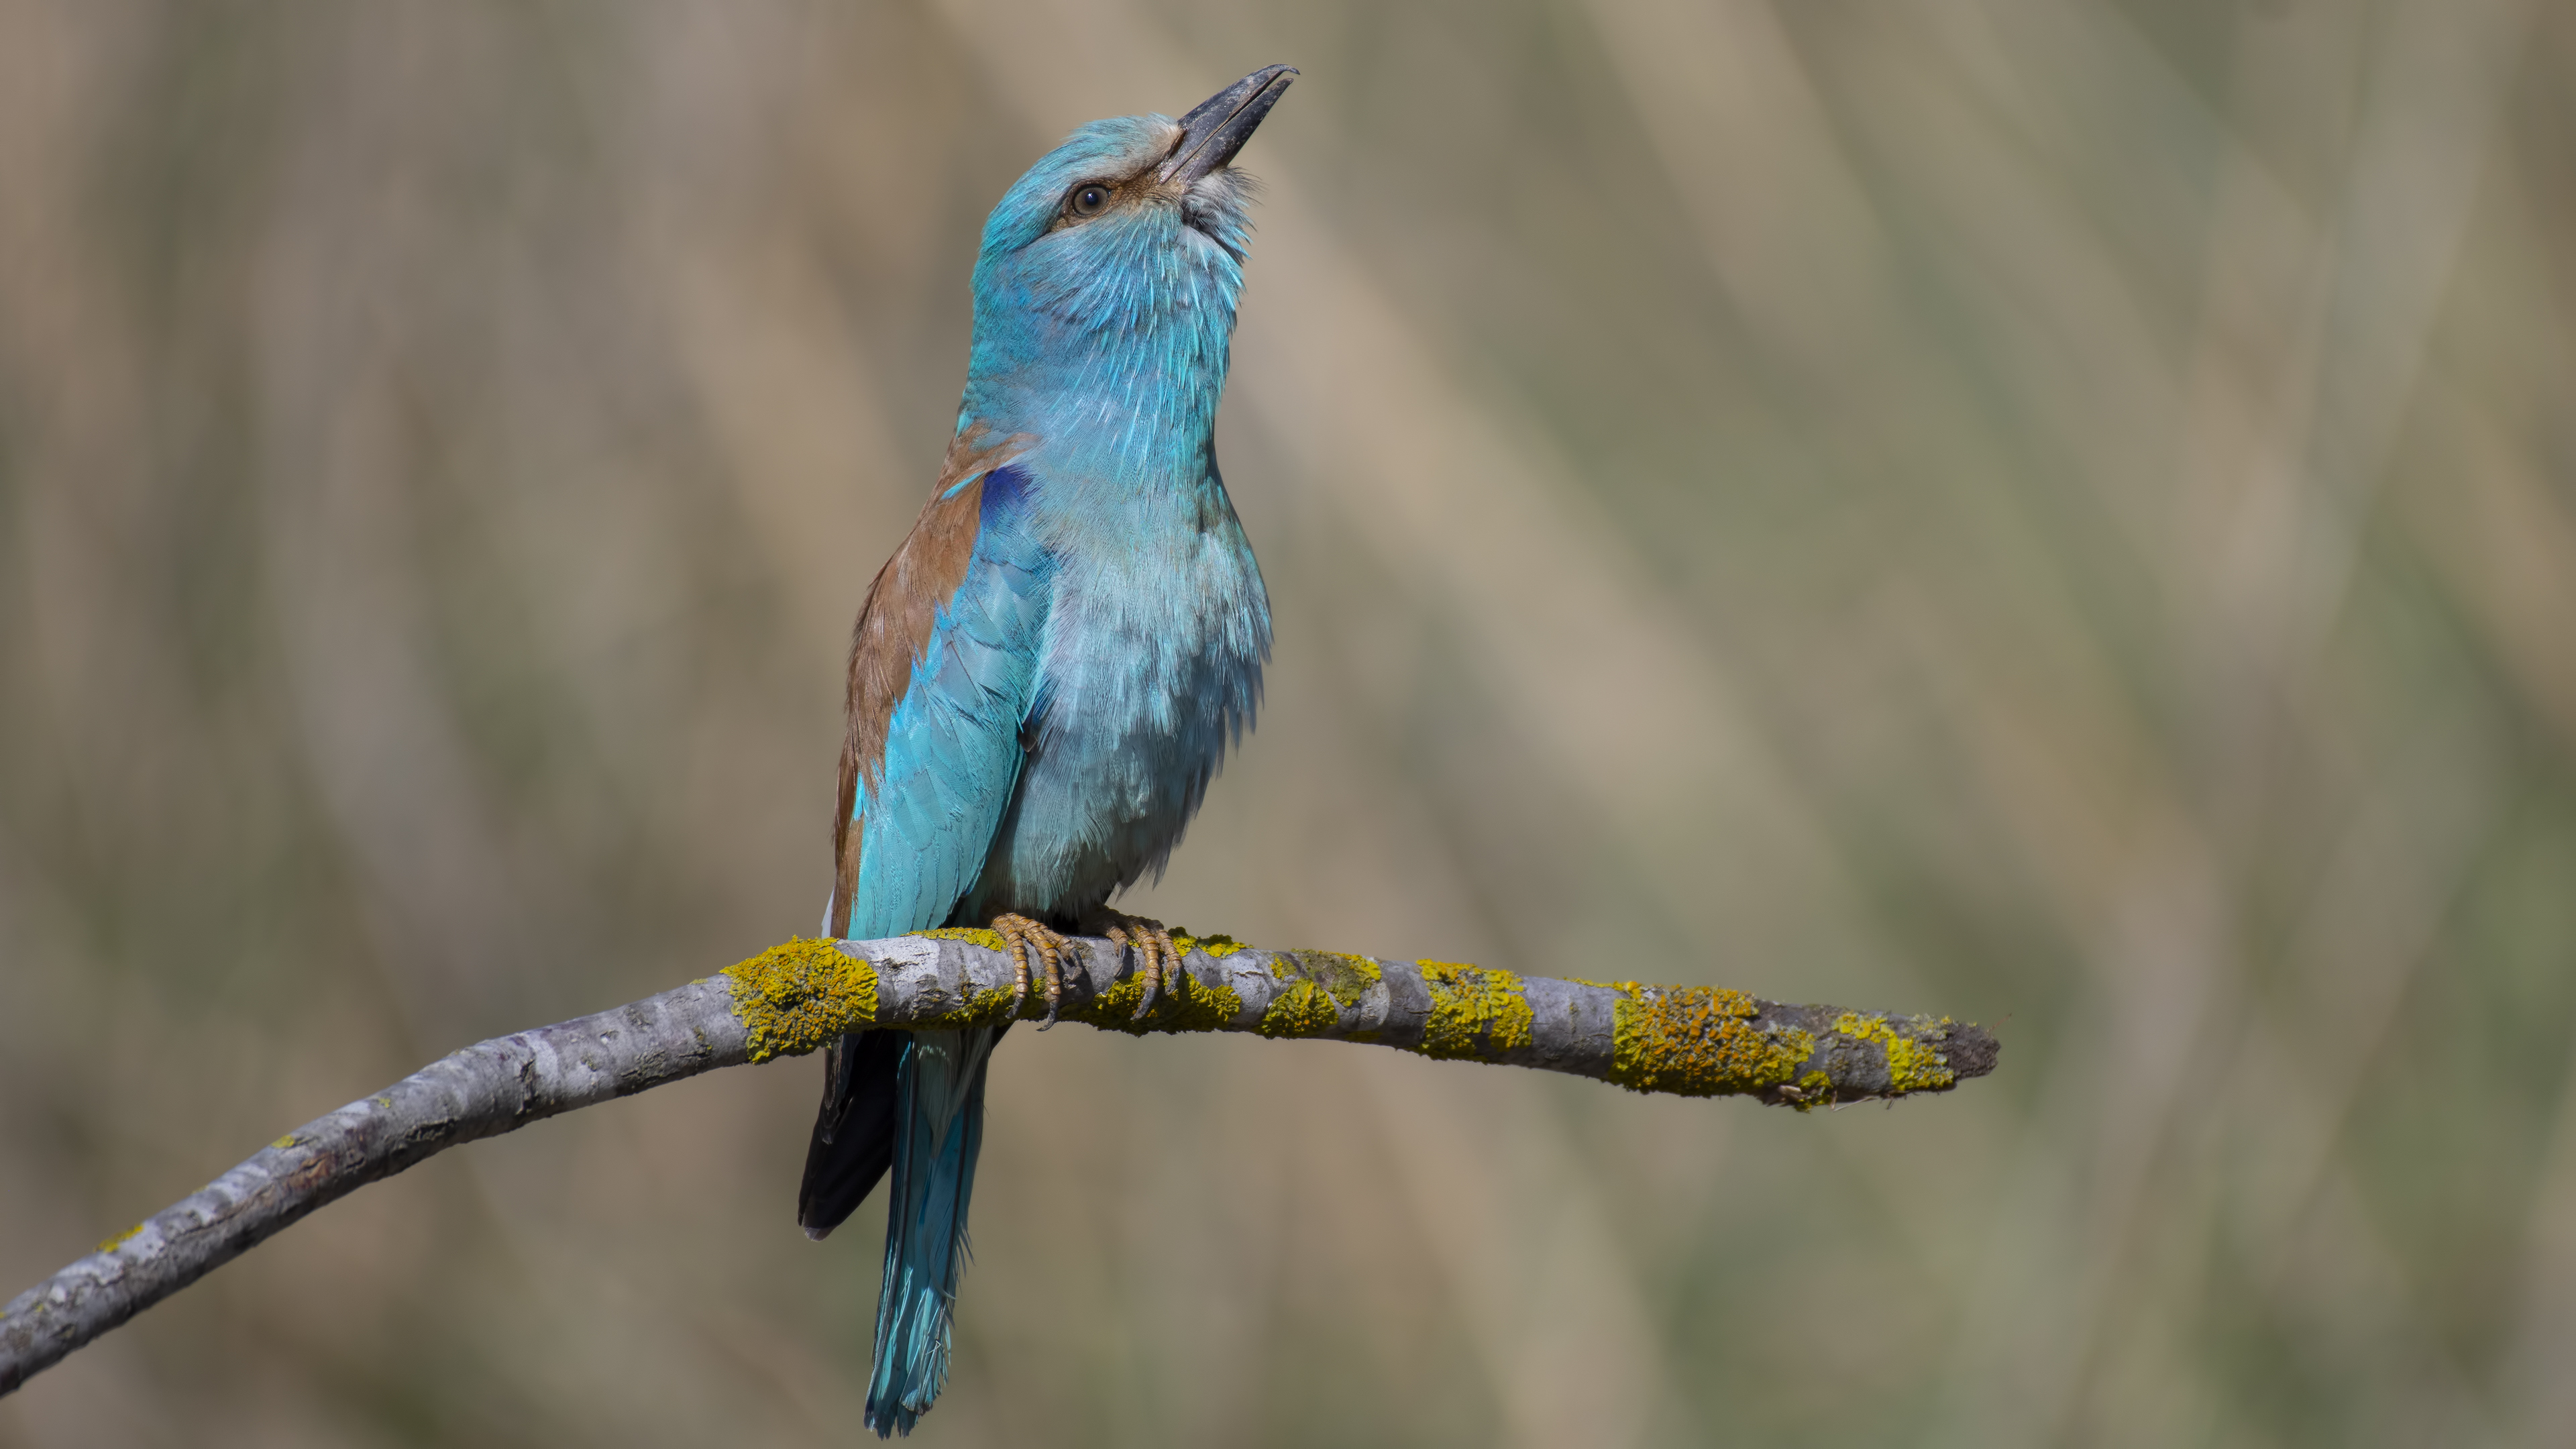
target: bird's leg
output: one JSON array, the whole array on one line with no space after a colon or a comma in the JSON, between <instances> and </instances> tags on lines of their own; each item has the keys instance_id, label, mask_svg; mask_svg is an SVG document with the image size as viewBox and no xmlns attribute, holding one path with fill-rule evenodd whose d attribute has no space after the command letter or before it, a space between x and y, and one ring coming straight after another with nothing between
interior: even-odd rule
<instances>
[{"instance_id":1,"label":"bird's leg","mask_svg":"<svg viewBox=\"0 0 2576 1449\"><path fill-rule=\"evenodd\" d=\"M1181 958L1167 930L1160 922L1113 911L1105 911L1108 925L1104 934L1123 948L1133 947L1141 957L1139 976L1144 992L1132 1019L1143 1020L1152 1008L1159 989L1166 978L1165 963L1169 963L1169 973L1176 986L1181 970Z\"/></svg>"},{"instance_id":2,"label":"bird's leg","mask_svg":"<svg viewBox=\"0 0 2576 1449\"><path fill-rule=\"evenodd\" d=\"M1027 949L1033 942L1044 967L1047 1014L1039 1030L1043 1031L1056 1023L1062 992L1060 953L1068 939L1033 918L1007 912L992 919L990 927L1008 943L1015 965L1015 981L1010 1015L1015 1019L1032 985Z\"/></svg>"}]
</instances>

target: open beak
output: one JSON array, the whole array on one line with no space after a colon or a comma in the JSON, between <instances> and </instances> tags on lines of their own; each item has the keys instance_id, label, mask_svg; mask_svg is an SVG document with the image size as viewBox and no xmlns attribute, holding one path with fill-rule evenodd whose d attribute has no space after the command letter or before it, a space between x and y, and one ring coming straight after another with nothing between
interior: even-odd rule
<instances>
[{"instance_id":1,"label":"open beak","mask_svg":"<svg viewBox=\"0 0 2576 1449\"><path fill-rule=\"evenodd\" d=\"M1255 71L1194 108L1181 121L1182 139L1157 173L1158 182L1186 187L1230 162L1299 73L1286 65L1271 65Z\"/></svg>"}]
</instances>

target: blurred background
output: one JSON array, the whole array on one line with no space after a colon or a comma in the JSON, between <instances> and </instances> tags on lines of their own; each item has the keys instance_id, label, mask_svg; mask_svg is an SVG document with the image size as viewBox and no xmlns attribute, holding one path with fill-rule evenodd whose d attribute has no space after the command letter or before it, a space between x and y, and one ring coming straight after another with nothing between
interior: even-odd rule
<instances>
[{"instance_id":1,"label":"blurred background","mask_svg":"<svg viewBox=\"0 0 2576 1449\"><path fill-rule=\"evenodd\" d=\"M1075 123L1187 105L1266 61L1305 71L1244 159L1266 184L1219 446L1278 611L1266 714L1167 876L1130 908L1247 939L1949 1014L1998 1026L2003 1069L1949 1097L1802 1116L1327 1044L1017 1033L998 1058L955 1371L924 1444L2563 1445L2576 1399L2576 9L2535 0L1800 0L1003 0L308 4L0 2L0 1297L19 1290L298 1124L468 1041L638 998L812 929L824 897L845 631L936 472L964 368L974 235L1007 182ZM2 1445L848 1444L857 1439L882 1215L809 1245L791 1207L820 1067L811 1059L723 1073L456 1152L332 1208L0 1402Z\"/></svg>"}]
</instances>

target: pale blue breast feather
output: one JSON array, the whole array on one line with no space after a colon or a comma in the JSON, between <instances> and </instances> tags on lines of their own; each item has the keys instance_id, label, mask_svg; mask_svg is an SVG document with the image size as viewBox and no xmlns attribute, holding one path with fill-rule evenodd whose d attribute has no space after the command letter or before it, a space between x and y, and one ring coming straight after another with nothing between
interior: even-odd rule
<instances>
[{"instance_id":1,"label":"pale blue breast feather","mask_svg":"<svg viewBox=\"0 0 2576 1449\"><path fill-rule=\"evenodd\" d=\"M1080 521L1065 520L1053 508L1054 480L1041 464L1040 514L1056 566L1028 758L986 872L964 907L969 917L1000 909L1051 909L1078 914L1161 866L1196 810L1225 752L1252 723L1269 643L1269 617L1258 569L1215 477L1205 476L1194 490L1167 488L1111 513L1095 507Z\"/></svg>"}]
</instances>

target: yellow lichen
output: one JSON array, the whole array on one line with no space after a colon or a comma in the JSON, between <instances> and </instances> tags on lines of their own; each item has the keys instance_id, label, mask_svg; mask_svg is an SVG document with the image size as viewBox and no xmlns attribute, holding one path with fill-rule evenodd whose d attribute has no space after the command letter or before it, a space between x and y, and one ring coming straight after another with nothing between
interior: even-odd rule
<instances>
[{"instance_id":1,"label":"yellow lichen","mask_svg":"<svg viewBox=\"0 0 2576 1449\"><path fill-rule=\"evenodd\" d=\"M1143 984L1132 977L1085 1003L1063 1005L1059 1018L1140 1035L1152 1032L1197 1032L1218 1030L1242 1011L1240 997L1229 988L1203 986L1182 971L1168 978L1144 1021L1133 1020L1137 1005L1143 1000ZM914 1029L954 1029L1044 1018L1046 1008L1040 964L1033 952L1030 961L1032 983L1015 1013L1011 1007L1012 988L1004 987L978 992L964 1007L915 1022ZM1010 945L998 932L989 929L951 927L912 933L923 938L964 941L1007 954ZM1184 930L1170 933L1176 948L1185 955L1194 948L1216 958L1244 948L1226 936L1190 937Z\"/></svg>"},{"instance_id":2,"label":"yellow lichen","mask_svg":"<svg viewBox=\"0 0 2576 1449\"><path fill-rule=\"evenodd\" d=\"M724 970L731 992L733 1014L746 1027L750 1062L761 1063L777 1057L812 1052L845 1032L866 1028L874 1019L877 1003L877 974L868 962L841 952L830 940L798 937Z\"/></svg>"},{"instance_id":3,"label":"yellow lichen","mask_svg":"<svg viewBox=\"0 0 2576 1449\"><path fill-rule=\"evenodd\" d=\"M1009 951L1008 941L997 931L980 927L950 927L932 929L911 933L918 938L965 941L996 951Z\"/></svg>"},{"instance_id":4,"label":"yellow lichen","mask_svg":"<svg viewBox=\"0 0 2576 1449\"><path fill-rule=\"evenodd\" d=\"M1888 1071L1890 1096L1954 1086L1956 1078L1942 1053L1908 1032L1900 1031L1888 1018L1847 1012L1839 1015L1833 1025L1833 1032L1858 1040L1875 1042L1884 1049ZM1918 1019L1919 1026L1931 1025ZM1949 1025L1946 1017L1939 1025Z\"/></svg>"},{"instance_id":5,"label":"yellow lichen","mask_svg":"<svg viewBox=\"0 0 2576 1449\"><path fill-rule=\"evenodd\" d=\"M146 1224L138 1224L113 1237L101 1241L98 1245L98 1252L112 1252L144 1231Z\"/></svg>"},{"instance_id":6,"label":"yellow lichen","mask_svg":"<svg viewBox=\"0 0 2576 1449\"><path fill-rule=\"evenodd\" d=\"M1338 1023L1340 1008L1330 991L1312 980L1298 979L1274 997L1257 1027L1259 1034L1274 1038L1314 1037L1327 1033Z\"/></svg>"},{"instance_id":7,"label":"yellow lichen","mask_svg":"<svg viewBox=\"0 0 2576 1449\"><path fill-rule=\"evenodd\" d=\"M1183 956L1197 950L1215 960L1245 949L1244 945L1228 935L1220 933L1198 936L1192 934L1184 927L1175 927L1168 933L1176 948Z\"/></svg>"},{"instance_id":8,"label":"yellow lichen","mask_svg":"<svg viewBox=\"0 0 2576 1449\"><path fill-rule=\"evenodd\" d=\"M1085 1002L1064 1007L1062 1018L1140 1036L1154 1032L1174 1033L1218 1031L1232 1022L1243 1010L1241 997L1229 987L1204 985L1184 971L1166 979L1149 1010L1140 1021L1135 1015L1144 998L1144 984L1133 975Z\"/></svg>"},{"instance_id":9,"label":"yellow lichen","mask_svg":"<svg viewBox=\"0 0 2576 1449\"><path fill-rule=\"evenodd\" d=\"M1619 982L1620 999L1614 1008L1614 1060L1609 1080L1635 1090L1701 1096L1758 1092L1790 1081L1812 1050L1812 1038L1798 1030L1769 1035L1749 1024L1757 1012L1751 998L1743 992L1718 988L1651 987Z\"/></svg>"},{"instance_id":10,"label":"yellow lichen","mask_svg":"<svg viewBox=\"0 0 2576 1449\"><path fill-rule=\"evenodd\" d=\"M1342 1008L1358 1006L1368 988L1382 982L1382 970L1375 960L1365 956L1318 950L1293 950L1275 953L1270 968L1273 976L1279 980L1309 982L1325 991Z\"/></svg>"},{"instance_id":11,"label":"yellow lichen","mask_svg":"<svg viewBox=\"0 0 2576 1449\"><path fill-rule=\"evenodd\" d=\"M297 1139L292 1132L274 1141L270 1145L273 1149L280 1150L290 1149L296 1145Z\"/></svg>"},{"instance_id":12,"label":"yellow lichen","mask_svg":"<svg viewBox=\"0 0 2576 1449\"><path fill-rule=\"evenodd\" d=\"M1491 1060L1511 1049L1531 1043L1535 1017L1516 974L1464 964L1424 960L1416 962L1433 1003L1418 1051L1433 1058Z\"/></svg>"},{"instance_id":13,"label":"yellow lichen","mask_svg":"<svg viewBox=\"0 0 2576 1449\"><path fill-rule=\"evenodd\" d=\"M979 1026L996 1025L1014 1018L1011 1002L1013 988L998 987L976 993L966 1005L954 1010L920 1018L913 1023L913 1029L934 1030L956 1030ZM1033 988L1022 1001L1018 1016L1043 1016L1043 989L1033 971Z\"/></svg>"},{"instance_id":14,"label":"yellow lichen","mask_svg":"<svg viewBox=\"0 0 2576 1449\"><path fill-rule=\"evenodd\" d=\"M1782 1084L1776 1088L1776 1094L1781 1101L1803 1113L1835 1104L1837 1100L1831 1077L1825 1071L1810 1070L1799 1077L1794 1084ZM1796 1035L1813 1039L1802 1031Z\"/></svg>"}]
</instances>

